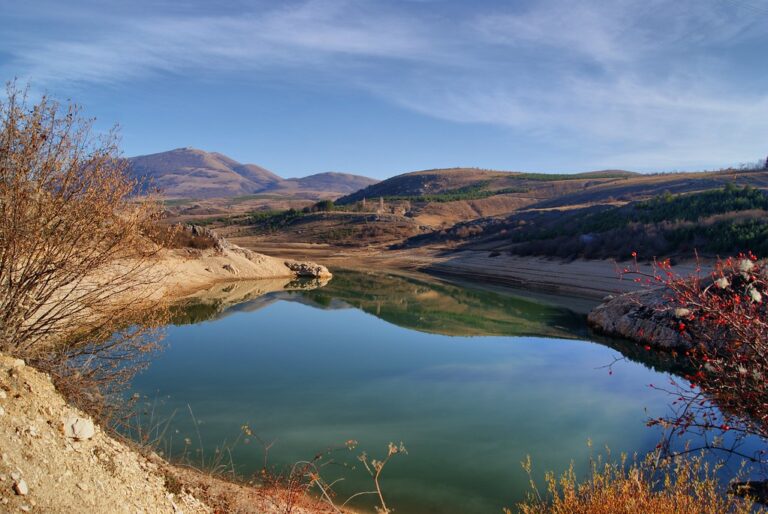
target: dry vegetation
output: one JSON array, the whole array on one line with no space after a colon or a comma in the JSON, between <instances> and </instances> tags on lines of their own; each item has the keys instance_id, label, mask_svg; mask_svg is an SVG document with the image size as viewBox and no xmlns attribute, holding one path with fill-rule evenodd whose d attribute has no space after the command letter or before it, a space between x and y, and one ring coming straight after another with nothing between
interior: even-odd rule
<instances>
[{"instance_id":1,"label":"dry vegetation","mask_svg":"<svg viewBox=\"0 0 768 514\"><path fill-rule=\"evenodd\" d=\"M152 260L159 247L144 237L160 216L159 205L150 198L136 200L137 183L125 175L125 162L119 159L115 133L93 137L90 122L81 118L75 106L62 107L44 97L35 104L28 103L24 92L10 84L5 101L0 104L0 316L0 351L25 359L52 374L64 391L74 394L72 398L95 404L103 391L126 381L133 371L122 362L137 362L152 346L151 332L165 318L160 299L151 298L153 281L159 278L151 274Z\"/></svg>"},{"instance_id":2,"label":"dry vegetation","mask_svg":"<svg viewBox=\"0 0 768 514\"><path fill-rule=\"evenodd\" d=\"M216 508L229 512L343 512L329 484L324 482L317 461L298 462L287 475L263 475L255 488L229 484L215 477L226 474L221 462L200 462L205 472L186 471L161 463L151 464L114 440L129 430L131 402L119 395L159 340L156 331L168 318L169 310L156 291L158 253L166 247L205 250L222 242L204 231L182 230L158 224L162 208L150 197L136 195L148 189L126 174L127 162L119 157L114 133L93 138L89 121L81 118L75 106L63 107L45 97L33 104L12 83L0 108L0 355L12 365L8 374L13 385L0 384L3 399L13 392L13 403L1 408L3 445L10 441L28 454L12 454L18 470L11 473L19 508L30 509L24 501L32 484L35 496L49 511L67 510L70 496L121 478L115 469L93 470L87 479L85 466L76 467L64 454L73 443L60 434L57 408L65 409L62 396L97 419L107 433L91 432L77 448L109 453L115 459L124 457L151 472L123 476L119 494L114 486L106 499L90 493L86 512L137 501L144 482L151 483L153 497L140 498L149 511L171 511L173 503L164 498L187 497L182 491L191 489ZM384 512L388 512L378 481L384 465L402 447L391 447L385 460L360 460L371 471L376 491L362 494L376 494ZM132 450L151 454L154 441L139 436ZM70 475L62 492L49 481L64 468ZM24 370L24 360L47 374ZM158 484L157 469L165 469L165 484ZM294 273L283 261L275 260L288 273ZM74 410L77 419L86 420L86 413ZM56 385L44 387L50 377ZM19 476L22 468L29 484ZM33 425L21 426L28 417ZM1 479L6 479L4 462ZM45 433L36 426L44 423ZM200 511L210 510L200 503Z\"/></svg>"},{"instance_id":3,"label":"dry vegetation","mask_svg":"<svg viewBox=\"0 0 768 514\"><path fill-rule=\"evenodd\" d=\"M717 468L709 467L700 456L673 461L659 460L657 455L649 455L644 460L627 463L624 457L618 463L609 460L604 463L600 457L591 462L589 478L584 481L579 481L572 466L560 476L550 473L545 476L546 492L540 492L532 479L529 500L518 505L519 512L526 514L719 514L731 513L736 514L765 513L765 509L757 507L748 499L724 494L716 476ZM526 471L531 475L531 462L529 458L523 465Z\"/></svg>"},{"instance_id":4,"label":"dry vegetation","mask_svg":"<svg viewBox=\"0 0 768 514\"><path fill-rule=\"evenodd\" d=\"M155 342L154 330L165 321L168 313L162 300L153 295L152 259L162 246L208 249L213 243L209 238L156 226L162 207L150 198L137 199L135 193L147 190L126 174L127 163L119 157L114 134L95 139L75 107L64 108L46 98L30 105L23 93L10 84L6 99L0 107L0 352L23 359L51 374L59 391L88 411L106 417L109 397L129 380ZM525 513L677 512L684 513L752 512L750 502L721 494L714 472L699 459L678 460L659 467L649 459L636 464L593 463L591 477L579 484L572 469L559 478L547 475L548 495L541 496L534 487L532 498L518 507ZM389 202L389 206L404 212L384 212L388 202L380 202L378 212L291 213L288 219L255 219L244 225L254 232L272 233L272 222L286 222L273 232L295 231L292 236L337 244L391 243L424 230L414 219L412 202L425 204L464 202L463 207L478 209L478 203L498 196L519 194L509 190L509 181L524 181L526 187L552 195L579 189L603 189L614 183L635 180L623 173L553 177L482 172L483 179L501 181L490 189L464 184L442 192L445 202L420 190L420 197ZM339 513L343 510L330 485L323 480L317 459L295 464L286 474L266 474L258 479L263 492L272 489L289 498L289 510L312 491L323 500L323 508ZM372 479L373 490L360 493L375 496L380 512L391 512L379 479L388 460L405 451L402 445L390 445L384 458L375 461L363 453L358 459ZM409 179L421 184L432 175L425 173ZM233 503L224 499L221 507L231 511ZM212 482L200 486L203 495Z\"/></svg>"}]
</instances>

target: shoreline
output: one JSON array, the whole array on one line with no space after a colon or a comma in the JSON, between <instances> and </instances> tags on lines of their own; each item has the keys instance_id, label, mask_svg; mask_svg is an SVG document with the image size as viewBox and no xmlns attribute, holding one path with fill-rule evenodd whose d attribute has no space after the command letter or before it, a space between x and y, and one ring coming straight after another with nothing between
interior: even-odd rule
<instances>
[{"instance_id":1,"label":"shoreline","mask_svg":"<svg viewBox=\"0 0 768 514\"><path fill-rule=\"evenodd\" d=\"M105 419L76 407L71 398L55 386L51 376L22 360L0 353L0 370L6 378L0 386L0 446L7 450L0 460L0 479L16 493L0 495L4 509L53 511L78 510L84 512L123 511L130 507L139 512L196 513L232 512L276 514L290 508L298 514L330 513L333 509L314 493L290 490L285 483L271 487L257 487L165 460L150 448L113 432ZM237 301L240 297L259 296L277 290L289 289L322 285L333 276L326 268L311 262L269 256L231 245L225 248L201 250L188 248L164 249L138 264L138 286L113 298L115 305L161 301L171 302L208 295L216 302ZM133 265L127 260L118 263L105 273L122 273ZM236 286L225 288L218 284L238 282ZM104 489L112 491L111 496L103 496ZM104 276L95 276L94 281L105 280Z\"/></svg>"},{"instance_id":2,"label":"shoreline","mask_svg":"<svg viewBox=\"0 0 768 514\"><path fill-rule=\"evenodd\" d=\"M288 283L302 278L326 281L331 279L332 275L326 267L309 261L267 255L235 246L222 250L196 250L184 249L166 250L151 266L150 273L157 274L155 295L159 298L170 300L180 299L223 283L238 281L268 281Z\"/></svg>"},{"instance_id":3,"label":"shoreline","mask_svg":"<svg viewBox=\"0 0 768 514\"><path fill-rule=\"evenodd\" d=\"M457 280L472 285L480 283L493 287L525 291L532 294L559 295L573 298L575 302L591 302L595 307L609 296L641 290L642 286L629 279L621 279L618 272L630 263L620 263L610 260L578 260L567 261L555 258L518 256L505 254L492 257L489 251L458 250L442 247L431 247L401 250L389 250L385 248L349 248L315 244L297 243L267 243L244 238L233 238L236 243L267 255L282 255L290 258L313 260L329 267L365 270L372 269L399 272L420 272L440 278ZM683 274L695 271L696 264L688 262L674 266L677 271ZM652 267L649 263L639 264L640 271L650 272Z\"/></svg>"},{"instance_id":4,"label":"shoreline","mask_svg":"<svg viewBox=\"0 0 768 514\"><path fill-rule=\"evenodd\" d=\"M447 248L423 248L403 250L389 250L379 247L357 249L305 244L281 245L253 244L248 249L236 246L221 251L203 250L168 250L159 256L152 269L159 274L154 295L172 301L187 298L209 297L217 302L237 301L245 297L259 296L271 291L295 287L292 283L308 269L321 273L313 279L320 286L333 277L326 267L388 272L405 275L428 277L451 283L500 292L512 293L558 304L579 313L588 314L606 295L641 289L635 282L617 279L617 264L610 261L574 261L505 255L491 256L485 251L453 251ZM137 469L130 478L120 477L127 483L137 480L150 487L158 505L163 502L173 510L177 507L173 502L185 502L188 512L212 512L222 505L246 513L256 500L262 501L259 512L269 512L274 503L285 499L286 490L278 488L269 492L185 468L152 454L146 455L131 445L105 432L99 441L118 458L131 459ZM21 466L35 492L51 487L44 475L37 473L47 465L35 460ZM295 510L302 513L329 511L327 506L313 497L305 497L306 502ZM55 398L67 409L84 418L89 416L68 405L58 391L46 390L45 394ZM93 489L115 478L108 475L93 475ZM85 491L79 483L67 484L67 491ZM20 419L9 418L9 434L16 429ZM130 489L121 494L129 501L139 501ZM242 283L231 288L218 285L237 281ZM61 442L57 436L50 441L59 449ZM40 383L51 383L47 377L41 376ZM180 489L168 488L169 480ZM64 468L57 464L56 473ZM297 262L304 267L292 267Z\"/></svg>"}]
</instances>

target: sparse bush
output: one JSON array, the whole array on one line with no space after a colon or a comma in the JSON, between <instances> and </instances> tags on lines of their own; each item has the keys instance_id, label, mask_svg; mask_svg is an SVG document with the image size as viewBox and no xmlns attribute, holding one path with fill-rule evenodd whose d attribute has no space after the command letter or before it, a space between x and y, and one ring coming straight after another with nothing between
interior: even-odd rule
<instances>
[{"instance_id":1,"label":"sparse bush","mask_svg":"<svg viewBox=\"0 0 768 514\"><path fill-rule=\"evenodd\" d=\"M660 448L670 451L672 438L688 433L702 435L702 449L728 452L755 464L768 464L764 451L743 453L740 447L744 437L758 437L764 443L768 442L768 368L768 307L766 301L768 293L768 270L753 254L718 261L711 273L704 275L681 276L675 273L667 262L659 262L651 275L634 271L639 277L664 286L666 303L657 310L672 315L668 318L683 340L689 341L691 349L686 353L694 369L683 381L671 380L669 386L653 386L667 391L674 397L672 414L650 420L649 425L659 425L667 429L668 435Z\"/></svg>"},{"instance_id":2,"label":"sparse bush","mask_svg":"<svg viewBox=\"0 0 768 514\"><path fill-rule=\"evenodd\" d=\"M326 212L333 211L335 207L334 201L330 200L323 200L316 203L312 208L313 212Z\"/></svg>"},{"instance_id":3,"label":"sparse bush","mask_svg":"<svg viewBox=\"0 0 768 514\"><path fill-rule=\"evenodd\" d=\"M150 238L158 244L160 244L167 248L191 248L201 250L211 249L216 247L216 242L214 238L206 235L196 234L177 225L164 225L158 224L151 233Z\"/></svg>"},{"instance_id":4,"label":"sparse bush","mask_svg":"<svg viewBox=\"0 0 768 514\"><path fill-rule=\"evenodd\" d=\"M162 315L151 283L162 277L151 275L151 258L159 248L145 237L160 215L160 204L149 199L137 199L133 194L142 189L125 174L127 163L119 157L114 131L98 138L91 136L91 123L81 118L76 106L63 107L45 97L31 106L24 93L9 83L5 100L0 103L0 351L27 359L60 380L71 379L80 385L69 384L74 393L87 384L114 385L127 375L126 357L150 348L145 335Z\"/></svg>"},{"instance_id":5,"label":"sparse bush","mask_svg":"<svg viewBox=\"0 0 768 514\"><path fill-rule=\"evenodd\" d=\"M583 481L579 481L572 466L559 477L552 473L546 474L546 492L541 494L531 478L531 491L526 501L518 505L519 512L526 514L724 514L766 513L765 509L756 507L751 500L727 495L717 480L716 474L718 467L709 467L700 456L686 458L673 461L668 459L659 461L656 454L650 454L644 460L627 463L624 457L618 462L604 461L599 457L591 462L589 477ZM531 477L531 462L529 457L522 465ZM511 514L512 510L506 509L507 514Z\"/></svg>"}]
</instances>

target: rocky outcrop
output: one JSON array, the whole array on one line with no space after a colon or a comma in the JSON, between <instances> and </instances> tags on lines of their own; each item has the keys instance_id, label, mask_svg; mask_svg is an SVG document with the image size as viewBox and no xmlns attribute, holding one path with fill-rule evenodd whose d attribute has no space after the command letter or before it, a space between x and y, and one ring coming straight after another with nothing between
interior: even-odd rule
<instances>
[{"instance_id":1,"label":"rocky outcrop","mask_svg":"<svg viewBox=\"0 0 768 514\"><path fill-rule=\"evenodd\" d=\"M225 239L209 228L193 224L183 225L182 229L194 236L206 238L212 241L216 250L220 252L229 249L233 246Z\"/></svg>"},{"instance_id":2,"label":"rocky outcrop","mask_svg":"<svg viewBox=\"0 0 768 514\"><path fill-rule=\"evenodd\" d=\"M182 229L193 236L206 238L211 241L212 247L205 250L191 249L181 250L197 261L206 263L204 269L215 279L216 270L222 270L230 279L234 276L244 279L275 278L305 278L328 279L332 277L331 272L324 266L312 262L304 261L282 260L243 248L228 241L209 228L198 225L185 225Z\"/></svg>"},{"instance_id":3,"label":"rocky outcrop","mask_svg":"<svg viewBox=\"0 0 768 514\"><path fill-rule=\"evenodd\" d=\"M593 309L588 316L588 323L595 330L606 335L628 339L647 345L667 350L682 351L692 348L693 340L689 331L682 333L677 329L679 310L669 303L663 288L628 293L606 297L604 302Z\"/></svg>"},{"instance_id":4,"label":"rocky outcrop","mask_svg":"<svg viewBox=\"0 0 768 514\"><path fill-rule=\"evenodd\" d=\"M298 278L328 278L332 276L329 270L324 266L310 262L302 261L285 261L285 265L292 271L295 273Z\"/></svg>"}]
</instances>

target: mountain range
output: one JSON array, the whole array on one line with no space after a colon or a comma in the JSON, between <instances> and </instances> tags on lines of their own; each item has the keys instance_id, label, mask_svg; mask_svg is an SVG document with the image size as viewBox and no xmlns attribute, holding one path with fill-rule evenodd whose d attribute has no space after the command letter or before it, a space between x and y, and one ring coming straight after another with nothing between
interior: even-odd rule
<instances>
[{"instance_id":1,"label":"mountain range","mask_svg":"<svg viewBox=\"0 0 768 514\"><path fill-rule=\"evenodd\" d=\"M265 194L271 194L289 197L298 196L321 196L336 197L348 194L379 182L371 178L351 174L330 172L315 174L300 178L283 178L269 170L254 164L243 164L222 154L187 147L159 153L128 158L129 173L137 179L148 180L151 186L159 189L166 198L193 198L197 199Z\"/></svg>"}]
</instances>

